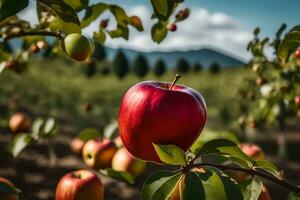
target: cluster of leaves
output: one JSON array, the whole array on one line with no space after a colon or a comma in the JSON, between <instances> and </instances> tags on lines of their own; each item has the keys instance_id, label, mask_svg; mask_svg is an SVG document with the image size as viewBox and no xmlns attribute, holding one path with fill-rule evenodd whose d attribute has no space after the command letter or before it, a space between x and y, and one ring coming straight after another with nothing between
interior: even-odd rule
<instances>
[{"instance_id":1,"label":"cluster of leaves","mask_svg":"<svg viewBox=\"0 0 300 200\"><path fill-rule=\"evenodd\" d=\"M239 123L243 129L248 125L253 128L263 128L265 124L272 125L276 123L279 124L280 128L284 129L286 118L299 116L299 108L295 103L295 97L300 94L300 60L295 56L287 56L295 49L287 50L290 42L285 39L281 42L282 34L287 27L284 23L279 29L274 39L270 41L269 37L261 39L259 37L260 28L256 28L254 31L254 37L247 47L248 51L252 52L253 57L248 66L254 72L252 77L248 79L244 85L240 88L239 92L241 97L240 106L242 115L239 119ZM274 56L270 58L265 53L266 51L271 49L273 50ZM278 54L280 58L285 58L282 60L276 56ZM287 37L291 34L290 32Z\"/></svg>"},{"instance_id":2,"label":"cluster of leaves","mask_svg":"<svg viewBox=\"0 0 300 200\"><path fill-rule=\"evenodd\" d=\"M50 118L46 119L38 118L33 122L32 129L31 133L20 133L16 135L10 143L9 148L10 151L13 156L16 157L27 147L34 143L42 142L42 141L53 138L54 137L59 133L59 127L54 118Z\"/></svg>"},{"instance_id":3,"label":"cluster of leaves","mask_svg":"<svg viewBox=\"0 0 300 200\"><path fill-rule=\"evenodd\" d=\"M254 160L243 153L236 143L232 140L226 139L214 139L204 142L199 142L194 145L192 149L186 152L174 145L158 145L154 144L155 149L160 159L166 164L178 166L178 171L159 171L150 176L145 183L142 192L142 199L152 200L153 199L205 199L258 199L262 191L263 187L262 181L254 173L259 172L279 180L283 180L282 174L277 167L268 161L264 160ZM223 171L230 168L225 166L237 166L242 169L246 169L253 172L252 176L242 182L238 182Z\"/></svg>"}]
</instances>

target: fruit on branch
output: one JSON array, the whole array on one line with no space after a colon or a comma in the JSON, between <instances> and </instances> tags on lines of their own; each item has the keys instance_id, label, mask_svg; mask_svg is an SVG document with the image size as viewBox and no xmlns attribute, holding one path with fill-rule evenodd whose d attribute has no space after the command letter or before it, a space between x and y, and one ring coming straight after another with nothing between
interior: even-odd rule
<instances>
[{"instance_id":1,"label":"fruit on branch","mask_svg":"<svg viewBox=\"0 0 300 200\"><path fill-rule=\"evenodd\" d=\"M299 106L300 106L300 96L296 96L294 100L296 105Z\"/></svg>"},{"instance_id":2,"label":"fruit on branch","mask_svg":"<svg viewBox=\"0 0 300 200\"><path fill-rule=\"evenodd\" d=\"M109 19L104 19L100 21L100 27L104 29L106 29L108 25Z\"/></svg>"},{"instance_id":3,"label":"fruit on branch","mask_svg":"<svg viewBox=\"0 0 300 200\"><path fill-rule=\"evenodd\" d=\"M25 113L19 112L20 113L16 113L12 116L11 117L9 121L9 126L12 131L12 132L16 133L25 132L29 132L31 124L31 120Z\"/></svg>"},{"instance_id":4,"label":"fruit on branch","mask_svg":"<svg viewBox=\"0 0 300 200\"><path fill-rule=\"evenodd\" d=\"M91 104L88 102L87 102L83 104L83 108L85 112L90 112L91 111L93 107L92 104Z\"/></svg>"},{"instance_id":5,"label":"fruit on branch","mask_svg":"<svg viewBox=\"0 0 300 200\"><path fill-rule=\"evenodd\" d=\"M259 76L256 80L256 84L259 86L261 86L266 83L266 80L264 78L260 77Z\"/></svg>"},{"instance_id":6,"label":"fruit on branch","mask_svg":"<svg viewBox=\"0 0 300 200\"><path fill-rule=\"evenodd\" d=\"M177 25L174 23L172 23L168 25L167 28L169 31L174 32L177 30Z\"/></svg>"},{"instance_id":7,"label":"fruit on branch","mask_svg":"<svg viewBox=\"0 0 300 200\"><path fill-rule=\"evenodd\" d=\"M82 152L83 158L86 164L90 167L96 169L103 169L111 167L111 164L113 156L114 156L118 149L114 142L107 139L105 139L102 141L95 139L91 140L89 140L84 146Z\"/></svg>"},{"instance_id":8,"label":"fruit on branch","mask_svg":"<svg viewBox=\"0 0 300 200\"><path fill-rule=\"evenodd\" d=\"M90 40L82 35L78 33L74 33L67 35L65 39L64 40L65 49L68 55L72 58L78 61L83 61L93 54L93 47Z\"/></svg>"},{"instance_id":9,"label":"fruit on branch","mask_svg":"<svg viewBox=\"0 0 300 200\"><path fill-rule=\"evenodd\" d=\"M270 194L268 190L264 185L261 193L258 199L259 200L271 200L271 198Z\"/></svg>"},{"instance_id":10,"label":"fruit on branch","mask_svg":"<svg viewBox=\"0 0 300 200\"><path fill-rule=\"evenodd\" d=\"M19 198L17 194L13 194L5 193L0 191L0 199L3 200L18 200ZM4 185L10 188L14 188L15 187L13 183L6 179L7 178L0 177L0 186L3 185Z\"/></svg>"},{"instance_id":11,"label":"fruit on branch","mask_svg":"<svg viewBox=\"0 0 300 200\"><path fill-rule=\"evenodd\" d=\"M201 132L205 124L207 116L207 111L205 101L201 94L191 88L181 85L175 85L175 80L173 83L153 81L145 81L132 86L126 93L123 98L121 103L118 120L119 124L119 132L124 145L131 154L140 159L150 161L161 162L154 149L153 144L177 145L186 151L195 141Z\"/></svg>"},{"instance_id":12,"label":"fruit on branch","mask_svg":"<svg viewBox=\"0 0 300 200\"><path fill-rule=\"evenodd\" d=\"M35 43L31 45L31 52L34 54L38 53L40 50L40 49L37 45L36 43Z\"/></svg>"},{"instance_id":13,"label":"fruit on branch","mask_svg":"<svg viewBox=\"0 0 300 200\"><path fill-rule=\"evenodd\" d=\"M112 160L112 168L117 171L126 171L130 173L135 177L139 176L145 170L146 164L145 162L136 158L131 154L123 147L117 151Z\"/></svg>"},{"instance_id":14,"label":"fruit on branch","mask_svg":"<svg viewBox=\"0 0 300 200\"><path fill-rule=\"evenodd\" d=\"M300 59L300 49L297 49L295 52L295 54L296 58Z\"/></svg>"},{"instance_id":15,"label":"fruit on branch","mask_svg":"<svg viewBox=\"0 0 300 200\"><path fill-rule=\"evenodd\" d=\"M130 19L131 24L136 27L142 27L142 23L141 19L137 16L131 16Z\"/></svg>"},{"instance_id":16,"label":"fruit on branch","mask_svg":"<svg viewBox=\"0 0 300 200\"><path fill-rule=\"evenodd\" d=\"M80 154L82 154L82 150L85 144L85 141L81 140L82 139L75 137L77 138L74 138L71 142L70 146L73 153L78 154L82 155Z\"/></svg>"},{"instance_id":17,"label":"fruit on branch","mask_svg":"<svg viewBox=\"0 0 300 200\"><path fill-rule=\"evenodd\" d=\"M185 10L180 10L176 15L176 17L175 15L176 20L184 20L189 16L190 12L191 11L187 8L183 9Z\"/></svg>"},{"instance_id":18,"label":"fruit on branch","mask_svg":"<svg viewBox=\"0 0 300 200\"><path fill-rule=\"evenodd\" d=\"M252 158L256 160L261 160L265 159L265 158L264 154L262 150L258 145L249 143L242 143L240 144L239 145L240 149L247 155Z\"/></svg>"},{"instance_id":19,"label":"fruit on branch","mask_svg":"<svg viewBox=\"0 0 300 200\"><path fill-rule=\"evenodd\" d=\"M104 198L104 189L103 185L101 181L97 176L96 174L91 171L87 170L79 170L67 174L62 177L57 186L55 195L55 199L58 200L88 200L86 199L93 200L103 200Z\"/></svg>"}]
</instances>

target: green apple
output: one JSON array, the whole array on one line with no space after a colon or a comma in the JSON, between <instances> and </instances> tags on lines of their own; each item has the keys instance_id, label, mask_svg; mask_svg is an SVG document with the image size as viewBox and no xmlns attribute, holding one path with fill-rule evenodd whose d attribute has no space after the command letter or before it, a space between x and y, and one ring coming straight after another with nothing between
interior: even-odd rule
<instances>
[{"instance_id":1,"label":"green apple","mask_svg":"<svg viewBox=\"0 0 300 200\"><path fill-rule=\"evenodd\" d=\"M65 39L64 38L65 49L68 55L72 58L78 61L82 61L86 60L89 56L91 56L93 52L93 48L94 48L92 43L89 39L78 33L74 33L67 35Z\"/></svg>"}]
</instances>

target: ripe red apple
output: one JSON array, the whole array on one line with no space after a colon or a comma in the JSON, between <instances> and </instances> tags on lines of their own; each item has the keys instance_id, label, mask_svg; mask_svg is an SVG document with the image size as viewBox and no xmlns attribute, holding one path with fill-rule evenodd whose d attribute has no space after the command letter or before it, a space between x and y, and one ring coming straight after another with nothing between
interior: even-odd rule
<instances>
[{"instance_id":1,"label":"ripe red apple","mask_svg":"<svg viewBox=\"0 0 300 200\"><path fill-rule=\"evenodd\" d=\"M31 119L24 113L18 112L20 113L16 113L10 118L9 122L9 126L10 128L14 133L27 132L30 130L31 123Z\"/></svg>"},{"instance_id":2,"label":"ripe red apple","mask_svg":"<svg viewBox=\"0 0 300 200\"><path fill-rule=\"evenodd\" d=\"M300 59L300 49L297 49L295 52L295 54L296 58Z\"/></svg>"},{"instance_id":3,"label":"ripe red apple","mask_svg":"<svg viewBox=\"0 0 300 200\"><path fill-rule=\"evenodd\" d=\"M18 200L19 198L17 194L13 194L3 193L0 191L0 199L3 200ZM9 187L15 187L13 183L6 179L7 178L0 177L0 183L1 185L5 185Z\"/></svg>"},{"instance_id":4,"label":"ripe red apple","mask_svg":"<svg viewBox=\"0 0 300 200\"><path fill-rule=\"evenodd\" d=\"M71 142L70 146L72 151L73 152L77 154L82 154L82 150L85 144L85 142L79 138L74 138Z\"/></svg>"},{"instance_id":5,"label":"ripe red apple","mask_svg":"<svg viewBox=\"0 0 300 200\"><path fill-rule=\"evenodd\" d=\"M112 158L117 151L118 149L114 142L107 139L106 139L102 141L94 139L89 141L84 145L82 152L83 158L86 164L90 167L96 169L103 169L111 167Z\"/></svg>"},{"instance_id":6,"label":"ripe red apple","mask_svg":"<svg viewBox=\"0 0 300 200\"><path fill-rule=\"evenodd\" d=\"M131 154L140 159L150 161L161 162L154 149L153 144L170 144L179 146L186 151L194 142L200 134L205 124L207 116L207 111L205 102L201 94L192 89L182 85L174 85L168 82L146 81L137 84L130 88L123 97L120 108L118 121L120 135L124 145Z\"/></svg>"},{"instance_id":7,"label":"ripe red apple","mask_svg":"<svg viewBox=\"0 0 300 200\"><path fill-rule=\"evenodd\" d=\"M172 23L168 25L167 28L169 31L174 32L177 30L177 25L174 23Z\"/></svg>"},{"instance_id":8,"label":"ripe red apple","mask_svg":"<svg viewBox=\"0 0 300 200\"><path fill-rule=\"evenodd\" d=\"M300 96L296 96L294 102L295 100L295 104L298 106L300 106Z\"/></svg>"},{"instance_id":9,"label":"ripe red apple","mask_svg":"<svg viewBox=\"0 0 300 200\"><path fill-rule=\"evenodd\" d=\"M265 159L265 158L264 154L262 150L258 145L249 143L242 143L240 144L239 145L239 146L244 153L250 157L256 160L261 160Z\"/></svg>"},{"instance_id":10,"label":"ripe red apple","mask_svg":"<svg viewBox=\"0 0 300 200\"><path fill-rule=\"evenodd\" d=\"M97 176L97 175L92 172L88 170L77 170L79 171L72 172L67 174L62 177L57 186L55 195L55 199L58 200L103 200L104 198L104 189L103 185L101 181Z\"/></svg>"},{"instance_id":11,"label":"ripe red apple","mask_svg":"<svg viewBox=\"0 0 300 200\"><path fill-rule=\"evenodd\" d=\"M139 176L144 170L146 166L146 163L143 161L136 158L131 154L123 147L117 151L112 160L112 168L117 171L126 171L130 173L135 177Z\"/></svg>"}]
</instances>

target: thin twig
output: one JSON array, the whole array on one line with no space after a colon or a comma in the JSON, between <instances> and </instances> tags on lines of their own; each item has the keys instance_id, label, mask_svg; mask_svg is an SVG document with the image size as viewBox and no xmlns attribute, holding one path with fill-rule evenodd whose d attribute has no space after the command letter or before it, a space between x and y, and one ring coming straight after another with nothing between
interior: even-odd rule
<instances>
[{"instance_id":1,"label":"thin twig","mask_svg":"<svg viewBox=\"0 0 300 200\"><path fill-rule=\"evenodd\" d=\"M264 173L253 169L248 169L235 166L225 165L218 164L212 163L200 163L198 164L193 164L189 166L189 168L200 167L202 167L207 166L216 168L223 171L230 170L234 171L238 171L253 175L256 175L266 179L279 185L289 190L297 192L300 192L300 187L295 185L293 185L285 181L270 175Z\"/></svg>"},{"instance_id":2,"label":"thin twig","mask_svg":"<svg viewBox=\"0 0 300 200\"><path fill-rule=\"evenodd\" d=\"M21 32L7 34L4 38L3 38L5 42L6 42L11 39L20 37L29 36L38 36L36 35L43 36L51 36L56 37L60 40L63 40L64 39L61 34L60 32L41 31L30 31L26 32L24 31L19 31Z\"/></svg>"}]
</instances>

